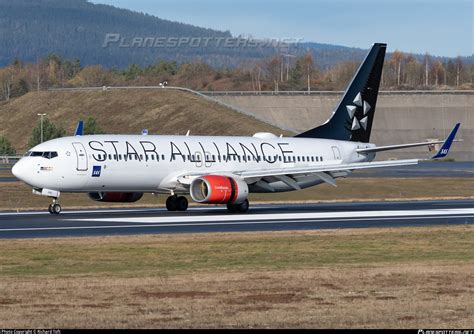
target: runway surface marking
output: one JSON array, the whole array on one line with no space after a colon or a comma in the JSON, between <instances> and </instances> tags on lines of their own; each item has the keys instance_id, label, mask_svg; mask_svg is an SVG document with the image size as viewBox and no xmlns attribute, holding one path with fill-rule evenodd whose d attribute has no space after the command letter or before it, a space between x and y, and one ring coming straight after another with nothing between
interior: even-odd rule
<instances>
[{"instance_id":1,"label":"runway surface marking","mask_svg":"<svg viewBox=\"0 0 474 334\"><path fill-rule=\"evenodd\" d=\"M219 215L172 216L150 217L132 217L64 219L58 220L66 223L71 222L97 222L97 225L75 226L34 227L2 228L0 232L72 230L117 229L186 227L211 226L231 226L240 225L244 226L270 224L307 224L317 222L335 222L376 221L407 220L420 221L428 219L437 220L451 218L474 218L474 208L459 208L457 209L439 209L405 210L359 211L333 212L290 213L270 214ZM101 223L117 223L113 225L101 225ZM36 223L41 224L41 220Z\"/></svg>"},{"instance_id":2,"label":"runway surface marking","mask_svg":"<svg viewBox=\"0 0 474 334\"><path fill-rule=\"evenodd\" d=\"M101 229L144 228L148 228L152 227L156 228L179 227L208 226L220 226L243 225L281 224L295 223L314 223L313 220L281 220L279 221L264 221L242 222L237 221L231 222L219 222L197 223L168 223L137 225L111 225L83 226L44 227L46 228L22 228L0 229L0 232L27 231L39 231L62 230L82 230ZM336 222L370 221L399 220L406 220L406 217L388 217L384 218L349 218L337 220ZM463 218L473 218L473 215L445 215L443 216L438 216L430 217L430 219ZM335 219L318 219L317 222L335 222ZM410 217L411 220L425 220L427 217Z\"/></svg>"},{"instance_id":3,"label":"runway surface marking","mask_svg":"<svg viewBox=\"0 0 474 334\"><path fill-rule=\"evenodd\" d=\"M114 209L101 209L79 210L68 210L61 213L61 216L65 215L82 214L91 214L114 213L123 213L146 212L144 213L153 212L167 212L167 208L145 208L127 209L118 208ZM14 215L16 216L20 215L21 216L40 215L51 216L47 210L43 210L41 211L15 212L0 212L0 216L10 216ZM189 210L195 211L222 210L222 207L194 207ZM269 208L269 206L259 206L259 208Z\"/></svg>"},{"instance_id":4,"label":"runway surface marking","mask_svg":"<svg viewBox=\"0 0 474 334\"><path fill-rule=\"evenodd\" d=\"M440 209L418 210L398 210L376 211L356 211L334 212L289 213L269 214L250 214L234 215L230 214L224 215L193 216L147 217L128 217L106 218L93 218L65 219L69 221L81 221L137 223L178 223L195 222L196 220L205 221L214 221L218 222L233 221L256 221L279 220L325 219L332 218L365 218L376 217L380 218L387 217L406 217L460 215L467 215L474 214L474 208L464 208L460 209Z\"/></svg>"}]
</instances>

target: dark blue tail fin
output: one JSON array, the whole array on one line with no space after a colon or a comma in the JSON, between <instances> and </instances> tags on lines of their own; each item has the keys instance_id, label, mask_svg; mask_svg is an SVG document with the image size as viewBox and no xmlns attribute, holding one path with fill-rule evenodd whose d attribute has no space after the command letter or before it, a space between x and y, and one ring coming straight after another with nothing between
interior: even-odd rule
<instances>
[{"instance_id":1,"label":"dark blue tail fin","mask_svg":"<svg viewBox=\"0 0 474 334\"><path fill-rule=\"evenodd\" d=\"M343 96L340 102L330 119L322 125L295 136L299 137L320 138L341 140L363 142L369 142L372 124L376 106L377 98L386 49L386 44L379 43L375 43L354 76Z\"/></svg>"}]
</instances>

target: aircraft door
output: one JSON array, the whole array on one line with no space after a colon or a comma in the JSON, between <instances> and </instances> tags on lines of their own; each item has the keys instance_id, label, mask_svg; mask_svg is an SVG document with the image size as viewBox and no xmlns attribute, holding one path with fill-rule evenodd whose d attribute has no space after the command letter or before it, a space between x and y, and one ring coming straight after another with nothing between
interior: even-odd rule
<instances>
[{"instance_id":1,"label":"aircraft door","mask_svg":"<svg viewBox=\"0 0 474 334\"><path fill-rule=\"evenodd\" d=\"M75 150L77 159L77 168L76 166L77 171L87 171L88 169L88 164L87 155L84 147L82 143L76 142L72 144Z\"/></svg>"},{"instance_id":2,"label":"aircraft door","mask_svg":"<svg viewBox=\"0 0 474 334\"><path fill-rule=\"evenodd\" d=\"M196 167L202 167L203 165L203 157L202 152L196 152L195 155L196 160L195 158Z\"/></svg>"},{"instance_id":3,"label":"aircraft door","mask_svg":"<svg viewBox=\"0 0 474 334\"><path fill-rule=\"evenodd\" d=\"M212 162L215 162L212 159L212 155L211 153L206 151L205 154L204 159L205 157L205 167L210 168L212 166Z\"/></svg>"},{"instance_id":4,"label":"aircraft door","mask_svg":"<svg viewBox=\"0 0 474 334\"><path fill-rule=\"evenodd\" d=\"M341 160L341 156L339 148L335 146L332 146L332 149L335 161L336 160Z\"/></svg>"}]
</instances>

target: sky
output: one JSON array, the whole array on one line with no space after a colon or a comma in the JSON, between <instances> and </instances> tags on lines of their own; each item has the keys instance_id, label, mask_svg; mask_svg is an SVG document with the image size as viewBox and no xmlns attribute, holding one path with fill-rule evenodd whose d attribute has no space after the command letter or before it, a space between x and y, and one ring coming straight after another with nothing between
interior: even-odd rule
<instances>
[{"instance_id":1,"label":"sky","mask_svg":"<svg viewBox=\"0 0 474 334\"><path fill-rule=\"evenodd\" d=\"M90 2L106 4L150 14L161 18L224 31L229 30L234 36L243 35L250 35L256 38L290 38L301 39L305 42L316 42L368 49L375 42L388 42L388 51L397 49L405 52L422 53L427 52L434 55L455 57L459 55L466 56L473 54L474 36L474 0L305 0L241 0L237 1L221 0L94 0Z\"/></svg>"}]
</instances>

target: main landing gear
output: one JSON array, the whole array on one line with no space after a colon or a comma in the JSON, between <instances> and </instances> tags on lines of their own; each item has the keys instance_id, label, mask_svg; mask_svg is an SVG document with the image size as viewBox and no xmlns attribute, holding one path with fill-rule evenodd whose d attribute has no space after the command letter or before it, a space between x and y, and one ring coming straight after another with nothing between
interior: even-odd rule
<instances>
[{"instance_id":1,"label":"main landing gear","mask_svg":"<svg viewBox=\"0 0 474 334\"><path fill-rule=\"evenodd\" d=\"M227 204L227 208L230 213L244 213L248 211L249 207L249 203L248 199L245 199L245 201L241 203L237 204Z\"/></svg>"},{"instance_id":2,"label":"main landing gear","mask_svg":"<svg viewBox=\"0 0 474 334\"><path fill-rule=\"evenodd\" d=\"M168 211L186 211L188 207L188 201L186 197L182 196L172 195L167 198L166 203L166 207Z\"/></svg>"},{"instance_id":3,"label":"main landing gear","mask_svg":"<svg viewBox=\"0 0 474 334\"><path fill-rule=\"evenodd\" d=\"M188 207L188 201L186 197L182 196L172 195L167 198L166 203L166 207L168 211L186 211ZM249 202L246 198L242 203L236 204L227 204L227 210L231 213L244 213L248 211L249 207Z\"/></svg>"},{"instance_id":4,"label":"main landing gear","mask_svg":"<svg viewBox=\"0 0 474 334\"><path fill-rule=\"evenodd\" d=\"M49 205L48 210L50 214L59 215L61 211L61 207L59 203L57 198L54 198L53 201L53 203Z\"/></svg>"}]
</instances>

